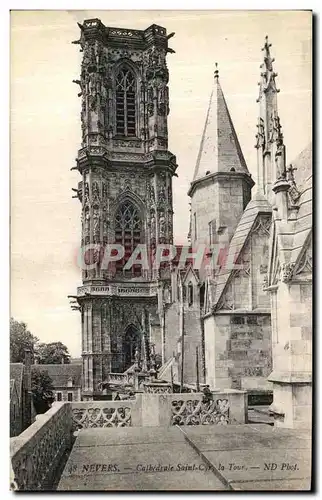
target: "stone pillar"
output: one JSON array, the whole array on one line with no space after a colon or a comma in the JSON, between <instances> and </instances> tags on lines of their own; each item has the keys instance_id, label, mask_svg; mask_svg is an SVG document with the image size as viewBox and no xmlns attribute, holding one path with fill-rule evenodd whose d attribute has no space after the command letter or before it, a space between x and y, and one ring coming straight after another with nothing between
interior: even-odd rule
<instances>
[{"instance_id":1,"label":"stone pillar","mask_svg":"<svg viewBox=\"0 0 322 500\"><path fill-rule=\"evenodd\" d=\"M272 310L272 315L276 316L276 320L272 322L273 332L273 371L267 380L273 382L273 403L270 408L275 418L276 426L291 428L310 428L312 417L312 342L311 337L312 333L311 316L310 310L311 306L311 283L290 283L281 281L276 292L275 310ZM284 304L280 308L279 304Z\"/></svg>"}]
</instances>

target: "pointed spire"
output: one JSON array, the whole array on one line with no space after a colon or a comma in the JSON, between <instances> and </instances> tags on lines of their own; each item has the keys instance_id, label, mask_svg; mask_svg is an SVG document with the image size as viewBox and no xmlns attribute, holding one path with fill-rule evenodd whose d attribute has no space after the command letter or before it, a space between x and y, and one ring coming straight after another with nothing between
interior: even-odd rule
<instances>
[{"instance_id":1,"label":"pointed spire","mask_svg":"<svg viewBox=\"0 0 322 500\"><path fill-rule=\"evenodd\" d=\"M262 95L270 90L275 93L278 93L279 91L276 86L275 78L278 74L274 72L273 63L275 59L271 57L270 48L272 45L268 40L268 36L266 36L264 46L261 50L264 52L264 60L260 67L262 71L260 75L261 79L259 83L260 89L258 101L259 101Z\"/></svg>"},{"instance_id":2,"label":"pointed spire","mask_svg":"<svg viewBox=\"0 0 322 500\"><path fill-rule=\"evenodd\" d=\"M194 173L193 182L212 173L235 171L249 174L230 115L219 80L218 64L216 62L214 74L214 83L210 98L207 114Z\"/></svg>"},{"instance_id":3,"label":"pointed spire","mask_svg":"<svg viewBox=\"0 0 322 500\"><path fill-rule=\"evenodd\" d=\"M214 76L215 82L219 77L219 75L218 64L216 61L215 66Z\"/></svg>"}]
</instances>

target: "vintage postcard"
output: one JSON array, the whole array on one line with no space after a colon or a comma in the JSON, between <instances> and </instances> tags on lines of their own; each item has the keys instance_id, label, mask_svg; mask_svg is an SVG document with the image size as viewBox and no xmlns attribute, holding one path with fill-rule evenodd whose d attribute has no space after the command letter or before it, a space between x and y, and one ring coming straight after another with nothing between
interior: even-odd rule
<instances>
[{"instance_id":1,"label":"vintage postcard","mask_svg":"<svg viewBox=\"0 0 322 500\"><path fill-rule=\"evenodd\" d=\"M22 491L309 491L311 487L312 350L312 16L309 10L107 11L11 11L11 309L10 332L10 489Z\"/></svg>"}]
</instances>

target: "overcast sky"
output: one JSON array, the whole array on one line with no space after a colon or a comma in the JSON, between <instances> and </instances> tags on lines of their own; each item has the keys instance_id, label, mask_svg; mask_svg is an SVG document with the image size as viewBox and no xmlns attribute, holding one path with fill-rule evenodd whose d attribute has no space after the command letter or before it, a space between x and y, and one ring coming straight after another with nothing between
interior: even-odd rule
<instances>
[{"instance_id":1,"label":"overcast sky","mask_svg":"<svg viewBox=\"0 0 322 500\"><path fill-rule=\"evenodd\" d=\"M189 218L189 200L186 194L192 179L213 80L214 64L218 61L221 84L249 170L256 180L256 152L254 148L258 108L256 103L264 37L267 33L271 41L278 86L281 90L278 103L287 151L287 162L292 161L311 140L311 12L290 11L28 11L11 12L11 306L11 313L14 318L26 322L30 330L44 342L60 340L67 345L72 355L79 356L81 343L79 313L71 311L67 295L74 294L80 283L80 272L74 261L80 239L80 202L70 197L80 178L76 171L72 171L80 144L80 100L77 96L79 89L71 80L79 77L81 57L79 47L70 43L80 37L77 22L97 17L107 26L144 29L155 22L176 33L169 45L177 52L168 56L170 79L169 149L177 156L179 178L174 179L174 226L176 243L186 242Z\"/></svg>"}]
</instances>

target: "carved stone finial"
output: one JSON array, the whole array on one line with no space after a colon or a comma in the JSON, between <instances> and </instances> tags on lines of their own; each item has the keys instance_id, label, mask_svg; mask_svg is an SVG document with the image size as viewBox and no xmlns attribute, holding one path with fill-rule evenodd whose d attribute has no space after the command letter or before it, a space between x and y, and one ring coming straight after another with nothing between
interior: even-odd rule
<instances>
[{"instance_id":1,"label":"carved stone finial","mask_svg":"<svg viewBox=\"0 0 322 500\"><path fill-rule=\"evenodd\" d=\"M219 77L218 63L216 61L215 65L214 78L216 81Z\"/></svg>"},{"instance_id":2,"label":"carved stone finial","mask_svg":"<svg viewBox=\"0 0 322 500\"><path fill-rule=\"evenodd\" d=\"M264 52L264 62L260 66L261 70L260 77L261 75L260 88L260 98L263 92L266 93L269 89L274 92L278 92L278 89L276 87L275 78L278 74L274 72L273 67L274 58L272 58L270 52L270 48L272 44L268 42L268 36L266 36L264 46L261 50Z\"/></svg>"}]
</instances>

